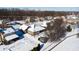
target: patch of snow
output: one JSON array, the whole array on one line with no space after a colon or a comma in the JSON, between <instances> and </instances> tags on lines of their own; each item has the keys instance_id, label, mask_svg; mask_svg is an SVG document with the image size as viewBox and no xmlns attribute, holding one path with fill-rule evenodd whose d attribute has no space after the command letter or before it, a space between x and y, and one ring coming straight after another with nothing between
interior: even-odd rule
<instances>
[{"instance_id":1,"label":"patch of snow","mask_svg":"<svg viewBox=\"0 0 79 59\"><path fill-rule=\"evenodd\" d=\"M14 34L7 36L4 38L8 41L19 37L18 35Z\"/></svg>"},{"instance_id":2,"label":"patch of snow","mask_svg":"<svg viewBox=\"0 0 79 59\"><path fill-rule=\"evenodd\" d=\"M12 28L7 28L4 32L5 35L10 33L15 32Z\"/></svg>"},{"instance_id":3,"label":"patch of snow","mask_svg":"<svg viewBox=\"0 0 79 59\"><path fill-rule=\"evenodd\" d=\"M68 38L57 46L51 51L79 51L79 38L76 37L76 35Z\"/></svg>"},{"instance_id":4,"label":"patch of snow","mask_svg":"<svg viewBox=\"0 0 79 59\"><path fill-rule=\"evenodd\" d=\"M30 26L32 27L27 30L29 31L36 32L46 29L44 27L38 26L34 24Z\"/></svg>"},{"instance_id":5,"label":"patch of snow","mask_svg":"<svg viewBox=\"0 0 79 59\"><path fill-rule=\"evenodd\" d=\"M28 27L28 26L24 24L22 25L21 25L19 29L22 29L24 32Z\"/></svg>"}]
</instances>

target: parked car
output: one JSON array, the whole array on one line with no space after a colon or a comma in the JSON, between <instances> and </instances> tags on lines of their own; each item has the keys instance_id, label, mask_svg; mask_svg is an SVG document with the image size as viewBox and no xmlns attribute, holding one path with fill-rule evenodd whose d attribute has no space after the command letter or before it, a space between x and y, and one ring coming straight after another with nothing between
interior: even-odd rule
<instances>
[{"instance_id":1,"label":"parked car","mask_svg":"<svg viewBox=\"0 0 79 59\"><path fill-rule=\"evenodd\" d=\"M39 41L43 43L46 43L47 42L49 38L47 37L42 37L38 38Z\"/></svg>"}]
</instances>

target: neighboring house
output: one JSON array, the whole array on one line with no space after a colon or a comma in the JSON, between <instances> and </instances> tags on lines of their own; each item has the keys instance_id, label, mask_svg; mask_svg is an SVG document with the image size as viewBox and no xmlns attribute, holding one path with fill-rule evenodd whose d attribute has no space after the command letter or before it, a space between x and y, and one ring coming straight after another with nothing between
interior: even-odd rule
<instances>
[{"instance_id":1,"label":"neighboring house","mask_svg":"<svg viewBox=\"0 0 79 59\"><path fill-rule=\"evenodd\" d=\"M39 20L39 18L35 18L35 22L38 22Z\"/></svg>"},{"instance_id":2,"label":"neighboring house","mask_svg":"<svg viewBox=\"0 0 79 59\"><path fill-rule=\"evenodd\" d=\"M11 34L15 33L15 30L11 28L7 28L4 32L4 35L7 36L11 35Z\"/></svg>"},{"instance_id":3,"label":"neighboring house","mask_svg":"<svg viewBox=\"0 0 79 59\"><path fill-rule=\"evenodd\" d=\"M23 38L23 34L25 34L22 30L18 30L16 31L12 28L7 28L4 32L4 37L7 42L11 41L15 41L19 39Z\"/></svg>"},{"instance_id":4,"label":"neighboring house","mask_svg":"<svg viewBox=\"0 0 79 59\"><path fill-rule=\"evenodd\" d=\"M15 34L15 31L11 28L7 28L4 32L4 36L6 41L8 41L14 38L14 36L11 36Z\"/></svg>"},{"instance_id":5,"label":"neighboring house","mask_svg":"<svg viewBox=\"0 0 79 59\"><path fill-rule=\"evenodd\" d=\"M70 19L75 20L79 18L75 15L67 15L67 17L66 15L67 19Z\"/></svg>"},{"instance_id":6,"label":"neighboring house","mask_svg":"<svg viewBox=\"0 0 79 59\"><path fill-rule=\"evenodd\" d=\"M25 23L24 21L10 21L12 22L8 22L7 24L12 25L18 24L21 25Z\"/></svg>"},{"instance_id":7,"label":"neighboring house","mask_svg":"<svg viewBox=\"0 0 79 59\"><path fill-rule=\"evenodd\" d=\"M54 18L51 16L47 16L46 15L45 20L52 20Z\"/></svg>"},{"instance_id":8,"label":"neighboring house","mask_svg":"<svg viewBox=\"0 0 79 59\"><path fill-rule=\"evenodd\" d=\"M21 25L17 24L15 25L11 25L11 26L15 31L19 29Z\"/></svg>"},{"instance_id":9,"label":"neighboring house","mask_svg":"<svg viewBox=\"0 0 79 59\"><path fill-rule=\"evenodd\" d=\"M23 30L26 34L28 28L30 27L24 24L22 25L21 25L19 29Z\"/></svg>"},{"instance_id":10,"label":"neighboring house","mask_svg":"<svg viewBox=\"0 0 79 59\"><path fill-rule=\"evenodd\" d=\"M32 17L28 17L25 19L25 23L28 23L35 22L35 17L31 16Z\"/></svg>"},{"instance_id":11,"label":"neighboring house","mask_svg":"<svg viewBox=\"0 0 79 59\"><path fill-rule=\"evenodd\" d=\"M4 23L3 22L3 20L0 20L0 24Z\"/></svg>"},{"instance_id":12,"label":"neighboring house","mask_svg":"<svg viewBox=\"0 0 79 59\"><path fill-rule=\"evenodd\" d=\"M39 34L39 33L44 31L46 29L44 27L35 25L36 24L32 24L28 30L28 33L32 35L34 35Z\"/></svg>"},{"instance_id":13,"label":"neighboring house","mask_svg":"<svg viewBox=\"0 0 79 59\"><path fill-rule=\"evenodd\" d=\"M46 19L44 17L40 17L39 19L40 21L44 21Z\"/></svg>"},{"instance_id":14,"label":"neighboring house","mask_svg":"<svg viewBox=\"0 0 79 59\"><path fill-rule=\"evenodd\" d=\"M5 36L5 39L7 42L12 40L20 38L19 37L19 36L15 34L11 34L13 35Z\"/></svg>"},{"instance_id":15,"label":"neighboring house","mask_svg":"<svg viewBox=\"0 0 79 59\"><path fill-rule=\"evenodd\" d=\"M21 25L26 23L23 21L16 21L16 23Z\"/></svg>"}]
</instances>

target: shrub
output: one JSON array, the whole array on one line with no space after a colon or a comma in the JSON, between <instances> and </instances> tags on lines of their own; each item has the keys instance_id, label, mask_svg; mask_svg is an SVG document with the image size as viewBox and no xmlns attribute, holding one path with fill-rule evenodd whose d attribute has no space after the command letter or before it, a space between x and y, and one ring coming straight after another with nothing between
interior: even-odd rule
<instances>
[{"instance_id":1,"label":"shrub","mask_svg":"<svg viewBox=\"0 0 79 59\"><path fill-rule=\"evenodd\" d=\"M70 25L68 26L67 27L67 31L70 32L72 31L72 29Z\"/></svg>"}]
</instances>

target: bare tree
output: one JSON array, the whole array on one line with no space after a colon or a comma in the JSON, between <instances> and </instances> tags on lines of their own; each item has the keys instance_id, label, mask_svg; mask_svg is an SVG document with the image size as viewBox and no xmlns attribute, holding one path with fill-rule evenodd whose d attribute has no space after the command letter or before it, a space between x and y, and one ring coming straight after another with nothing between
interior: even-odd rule
<instances>
[{"instance_id":1,"label":"bare tree","mask_svg":"<svg viewBox=\"0 0 79 59\"><path fill-rule=\"evenodd\" d=\"M59 40L61 37L65 36L65 32L66 32L64 23L62 18L58 18L60 19L55 19L54 22L51 22L47 24L47 29L46 33L50 40L51 41L55 40Z\"/></svg>"}]
</instances>

